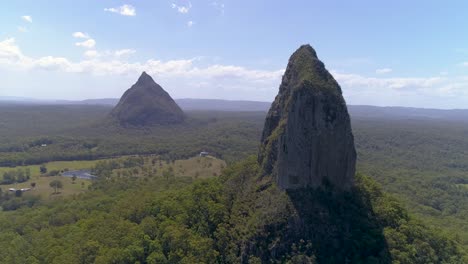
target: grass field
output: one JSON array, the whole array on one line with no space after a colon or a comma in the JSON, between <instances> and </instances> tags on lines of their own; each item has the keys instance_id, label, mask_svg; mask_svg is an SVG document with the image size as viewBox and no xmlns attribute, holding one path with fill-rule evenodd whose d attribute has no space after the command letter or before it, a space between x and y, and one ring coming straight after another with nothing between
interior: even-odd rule
<instances>
[{"instance_id":1,"label":"grass field","mask_svg":"<svg viewBox=\"0 0 468 264\"><path fill-rule=\"evenodd\" d=\"M168 163L161 160L154 160L151 158L145 158L144 166L127 169L118 169L114 171L114 175L125 175L156 176L163 176L164 171L172 170L175 177L186 176L196 178L207 178L221 175L222 170L226 167L226 162L211 156L205 157L195 157L183 160L178 160Z\"/></svg>"},{"instance_id":2,"label":"grass field","mask_svg":"<svg viewBox=\"0 0 468 264\"><path fill-rule=\"evenodd\" d=\"M49 199L76 194L86 191L91 183L91 181L82 179L76 179L75 184L72 184L72 179L68 177L58 176L41 176L40 169L40 165L32 165L28 166L19 166L14 168L6 167L0 167L0 177L2 177L4 172L20 169L25 169L29 168L31 172L31 177L27 182L4 185L0 185L0 187L4 192L11 188L19 189L24 188L31 188L31 183L36 183L36 187L24 193L23 195L28 196L34 195L35 196L40 196L41 199ZM61 161L51 162L44 164L49 172L55 170L62 171L66 169L72 170L91 169L96 164L97 160L92 161ZM58 190L59 194L52 194L54 190L49 185L49 183L54 180L60 180L63 184L63 189Z\"/></svg>"},{"instance_id":3,"label":"grass field","mask_svg":"<svg viewBox=\"0 0 468 264\"><path fill-rule=\"evenodd\" d=\"M71 177L56 176L34 176L26 182L7 185L0 185L0 188L6 192L9 188L21 189L22 188L31 188L31 183L36 183L36 187L30 191L24 192L23 196L28 196L32 195L36 196L40 196L41 199L55 199L53 198L77 194L87 191L91 181L82 179L76 179L73 185ZM63 188L58 190L58 194L53 194L54 190L49 185L49 183L54 180L60 180L63 184Z\"/></svg>"},{"instance_id":4,"label":"grass field","mask_svg":"<svg viewBox=\"0 0 468 264\"><path fill-rule=\"evenodd\" d=\"M177 160L173 162L168 162L160 160L155 157L144 157L144 162L143 166L114 170L113 174L117 176L163 176L163 172L171 170L175 177L183 176L187 176L195 178L205 178L219 176L226 165L225 161L210 156L204 157L195 157L184 160ZM60 197L81 193L86 191L92 180L80 179L76 179L74 184L70 177L56 176L45 176L40 174L39 165L32 165L30 166L21 166L14 168L4 167L0 167L0 177L5 171L15 170L19 168L24 169L29 168L31 171L31 177L27 182L4 185L0 185L0 189L6 191L10 188L20 189L23 188L31 188L31 183L36 183L36 187L24 193L24 196L37 195L44 199L53 199ZM66 169L71 170L90 169L94 167L97 162L110 161L122 161L126 157L121 157L112 159L87 161L62 161L50 162L45 164L49 172L53 170L62 171ZM54 180L60 180L63 184L63 188L59 190L59 194L53 194L54 190L48 184Z\"/></svg>"},{"instance_id":5,"label":"grass field","mask_svg":"<svg viewBox=\"0 0 468 264\"><path fill-rule=\"evenodd\" d=\"M49 162L44 164L49 172L55 170L61 171L67 169L71 170L90 169L95 165L98 160L94 160L90 161L59 161ZM20 169L24 169L29 168L33 177L40 175L40 165L30 165L28 166L20 166L12 168L10 167L0 167L0 177L2 177L3 173L9 171Z\"/></svg>"}]
</instances>

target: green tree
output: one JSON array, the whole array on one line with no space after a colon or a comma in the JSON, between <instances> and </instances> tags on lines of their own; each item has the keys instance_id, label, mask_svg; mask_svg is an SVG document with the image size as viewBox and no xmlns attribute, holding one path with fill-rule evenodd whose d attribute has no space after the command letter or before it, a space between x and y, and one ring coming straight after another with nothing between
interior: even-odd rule
<instances>
[{"instance_id":1,"label":"green tree","mask_svg":"<svg viewBox=\"0 0 468 264\"><path fill-rule=\"evenodd\" d=\"M169 168L163 171L163 177L167 180L168 180L174 177L174 169L171 167L169 167Z\"/></svg>"},{"instance_id":2,"label":"green tree","mask_svg":"<svg viewBox=\"0 0 468 264\"><path fill-rule=\"evenodd\" d=\"M47 169L45 165L41 165L40 168L40 173L43 174L47 173Z\"/></svg>"},{"instance_id":3,"label":"green tree","mask_svg":"<svg viewBox=\"0 0 468 264\"><path fill-rule=\"evenodd\" d=\"M75 184L76 182L77 176L74 174L73 173L72 180L72 184Z\"/></svg>"},{"instance_id":4,"label":"green tree","mask_svg":"<svg viewBox=\"0 0 468 264\"><path fill-rule=\"evenodd\" d=\"M54 188L54 194L58 193L57 192L57 189L62 189L63 187L63 183L59 180L54 180L50 182L49 185L50 187Z\"/></svg>"},{"instance_id":5,"label":"green tree","mask_svg":"<svg viewBox=\"0 0 468 264\"><path fill-rule=\"evenodd\" d=\"M11 184L15 182L16 180L16 178L13 172L5 172L3 175L3 182L1 183L6 184Z\"/></svg>"}]
</instances>

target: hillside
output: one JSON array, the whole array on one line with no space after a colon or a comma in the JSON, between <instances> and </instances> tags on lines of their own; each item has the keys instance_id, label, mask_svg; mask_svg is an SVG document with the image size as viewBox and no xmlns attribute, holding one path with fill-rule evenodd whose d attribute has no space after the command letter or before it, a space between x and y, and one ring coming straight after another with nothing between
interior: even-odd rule
<instances>
[{"instance_id":1,"label":"hillside","mask_svg":"<svg viewBox=\"0 0 468 264\"><path fill-rule=\"evenodd\" d=\"M181 123L185 117L183 112L166 91L159 85L145 72L143 72L136 83L128 90L124 93L119 102L110 113L110 117L116 119L121 125L142 126L150 125L173 124Z\"/></svg>"}]
</instances>

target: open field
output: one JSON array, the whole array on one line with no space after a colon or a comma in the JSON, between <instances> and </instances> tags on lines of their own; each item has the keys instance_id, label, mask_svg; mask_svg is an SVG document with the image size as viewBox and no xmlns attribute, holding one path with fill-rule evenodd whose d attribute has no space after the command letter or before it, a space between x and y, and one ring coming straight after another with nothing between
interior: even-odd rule
<instances>
[{"instance_id":1,"label":"open field","mask_svg":"<svg viewBox=\"0 0 468 264\"><path fill-rule=\"evenodd\" d=\"M159 159L155 156L142 157L144 162L142 165L133 166L113 170L113 175L122 177L131 176L144 176L155 177L153 176L163 177L168 173L173 177L186 176L196 178L207 178L220 175L222 170L226 167L226 162L211 156L203 157L195 157L184 160L178 160L171 162L164 161ZM36 187L24 193L25 196L39 196L43 200L51 199L85 192L92 181L85 179L76 179L74 184L70 177L58 176L44 176L40 174L39 165L32 165L28 166L19 166L15 168L10 168L0 167L0 175L7 171L28 168L31 170L31 177L27 182L2 185L0 187L4 192L11 188L19 189L26 188L31 188L31 183L36 183ZM49 171L55 170L59 171L70 170L91 169L99 163L112 162L117 162L124 163L127 157L120 157L118 158L89 161L59 161L46 163L45 165ZM59 190L59 194L53 194L53 189L48 184L54 180L60 180L63 184L63 188Z\"/></svg>"},{"instance_id":2,"label":"open field","mask_svg":"<svg viewBox=\"0 0 468 264\"><path fill-rule=\"evenodd\" d=\"M23 188L31 188L31 183L36 183L36 187L28 191L23 193L24 196L40 196L40 198L44 200L76 194L84 192L88 190L88 186L91 184L91 180L76 179L75 183L73 183L72 179L68 177L58 176L34 176L26 182L22 183L18 183L7 185L0 185L0 188L6 192L10 188L20 189ZM54 190L49 185L49 183L54 180L60 180L63 184L63 188L58 190L58 194L53 194Z\"/></svg>"},{"instance_id":3,"label":"open field","mask_svg":"<svg viewBox=\"0 0 468 264\"><path fill-rule=\"evenodd\" d=\"M73 185L72 178L60 176L42 176L40 172L40 165L30 165L28 166L20 166L12 168L8 167L0 167L0 177L2 177L3 173L9 171L20 169L30 169L31 173L31 177L28 181L21 183L17 183L5 185L0 185L1 189L6 192L9 188L21 189L22 188L31 188L31 183L36 183L36 187L30 191L24 192L23 196L40 196L40 198L44 200L76 194L78 194L86 191L91 183L91 180L77 179ZM62 171L67 169L72 170L89 169L93 168L98 160L92 161L55 161L44 164L49 172L54 170L58 171ZM59 190L59 194L53 194L53 188L49 187L49 183L54 180L60 180L63 184L63 188Z\"/></svg>"},{"instance_id":4,"label":"open field","mask_svg":"<svg viewBox=\"0 0 468 264\"><path fill-rule=\"evenodd\" d=\"M94 160L90 161L57 161L49 162L44 164L49 172L55 170L61 171L67 169L71 170L90 169L95 165L98 160ZM5 172L18 169L25 169L29 168L32 176L40 175L40 165L27 165L29 166L6 167L0 167L0 177Z\"/></svg>"},{"instance_id":5,"label":"open field","mask_svg":"<svg viewBox=\"0 0 468 264\"><path fill-rule=\"evenodd\" d=\"M163 177L167 173L173 174L173 176L178 177L182 176L191 177L197 179L219 176L224 168L226 167L226 162L211 156L203 157L197 157L199 156L187 159L170 162L160 160L155 157L148 157L144 158L144 164L141 166L136 166L129 168L114 169L113 174L115 176L154 176Z\"/></svg>"}]
</instances>

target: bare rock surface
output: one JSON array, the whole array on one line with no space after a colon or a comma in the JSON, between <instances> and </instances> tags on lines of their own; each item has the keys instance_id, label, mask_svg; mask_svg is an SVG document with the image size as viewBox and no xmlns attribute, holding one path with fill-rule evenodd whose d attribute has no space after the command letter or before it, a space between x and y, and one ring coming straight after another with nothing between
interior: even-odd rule
<instances>
[{"instance_id":1,"label":"bare rock surface","mask_svg":"<svg viewBox=\"0 0 468 264\"><path fill-rule=\"evenodd\" d=\"M128 90L124 94L117 105L112 111L110 115L123 125L139 126L154 125L160 125L180 123L184 120L184 113L167 92L158 84L144 71L136 83Z\"/></svg>"},{"instance_id":2,"label":"bare rock surface","mask_svg":"<svg viewBox=\"0 0 468 264\"><path fill-rule=\"evenodd\" d=\"M279 187L283 189L295 189L309 187L318 187L329 184L340 190L347 190L352 186L355 172L356 154L348 110L340 86L318 58L314 49L309 45L303 45L291 56L280 86L279 92L271 106L266 119L262 137L261 148L258 157L264 175L270 175L274 177Z\"/></svg>"}]
</instances>

